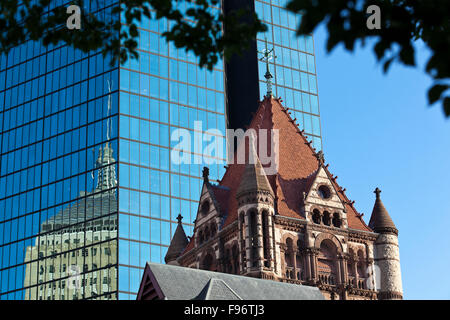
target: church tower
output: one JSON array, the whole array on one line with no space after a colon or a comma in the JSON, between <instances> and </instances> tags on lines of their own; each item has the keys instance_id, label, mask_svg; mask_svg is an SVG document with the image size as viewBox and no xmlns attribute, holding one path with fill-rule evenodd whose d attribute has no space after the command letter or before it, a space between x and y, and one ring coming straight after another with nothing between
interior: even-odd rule
<instances>
[{"instance_id":1,"label":"church tower","mask_svg":"<svg viewBox=\"0 0 450 320\"><path fill-rule=\"evenodd\" d=\"M274 242L273 227L274 205L274 194L263 168L257 155L254 159L254 164L246 164L241 181L237 189L236 194L239 216L239 230L241 249L241 273L245 275L254 276L265 278L273 278L273 273L275 268L274 261Z\"/></svg>"},{"instance_id":2,"label":"church tower","mask_svg":"<svg viewBox=\"0 0 450 320\"><path fill-rule=\"evenodd\" d=\"M223 178L216 184L208 182L207 168L204 168L204 180L192 237L186 247L175 260L181 266L195 268L318 287L326 299L360 300L387 299L402 299L402 292L398 240L398 231L380 199L380 189L375 190L376 200L369 226L362 218L363 214L358 212L355 205L337 181L338 177L332 174L322 152L316 152L290 115L289 109L283 107L280 100L268 94L264 99L247 130L248 144L245 136L241 140L233 161L228 164ZM260 143L267 140L270 150L270 167L266 160L269 153ZM275 138L268 136L267 131L276 133ZM178 243L174 236L173 245Z\"/></svg>"},{"instance_id":3,"label":"church tower","mask_svg":"<svg viewBox=\"0 0 450 320\"><path fill-rule=\"evenodd\" d=\"M369 224L369 227L379 234L375 243L375 262L380 271L378 275L381 278L378 281L380 285L380 299L402 299L403 294L401 276L400 262L398 240L398 231L382 202L380 196L381 190L377 187L374 192L376 195L376 199Z\"/></svg>"}]
</instances>

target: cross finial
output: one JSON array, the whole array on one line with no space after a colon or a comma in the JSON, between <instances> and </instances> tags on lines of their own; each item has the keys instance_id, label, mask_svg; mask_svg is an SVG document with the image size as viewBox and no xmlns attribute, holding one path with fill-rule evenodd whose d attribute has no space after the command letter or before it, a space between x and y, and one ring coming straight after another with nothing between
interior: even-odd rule
<instances>
[{"instance_id":1,"label":"cross finial","mask_svg":"<svg viewBox=\"0 0 450 320\"><path fill-rule=\"evenodd\" d=\"M320 151L315 154L317 155L315 155L318 160L320 165L323 165L325 161L324 156L324 154L322 150L320 150Z\"/></svg>"},{"instance_id":2,"label":"cross finial","mask_svg":"<svg viewBox=\"0 0 450 320\"><path fill-rule=\"evenodd\" d=\"M209 180L209 168L207 167L203 167L202 175L205 182L208 182Z\"/></svg>"},{"instance_id":3,"label":"cross finial","mask_svg":"<svg viewBox=\"0 0 450 320\"><path fill-rule=\"evenodd\" d=\"M266 79L267 88L267 92L266 96L268 97L272 97L272 84L271 80L273 77L271 73L270 72L269 66L269 62L272 58L274 59L278 58L274 55L274 47L270 50L268 50L267 39L266 37L265 42L265 49L262 51L257 51L264 56L259 59L259 60L265 62L266 62L266 72L264 76Z\"/></svg>"},{"instance_id":4,"label":"cross finial","mask_svg":"<svg viewBox=\"0 0 450 320\"><path fill-rule=\"evenodd\" d=\"M374 192L376 195L376 197L377 199L381 197L380 196L381 190L377 187Z\"/></svg>"},{"instance_id":5,"label":"cross finial","mask_svg":"<svg viewBox=\"0 0 450 320\"><path fill-rule=\"evenodd\" d=\"M181 224L181 222L183 218L181 215L182 214L179 214L176 219L178 220L178 224Z\"/></svg>"}]
</instances>

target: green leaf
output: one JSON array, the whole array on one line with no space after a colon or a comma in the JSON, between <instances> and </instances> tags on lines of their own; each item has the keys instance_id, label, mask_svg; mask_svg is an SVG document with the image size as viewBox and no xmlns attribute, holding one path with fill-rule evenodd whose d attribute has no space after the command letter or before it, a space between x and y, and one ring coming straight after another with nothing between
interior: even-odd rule
<instances>
[{"instance_id":1,"label":"green leaf","mask_svg":"<svg viewBox=\"0 0 450 320\"><path fill-rule=\"evenodd\" d=\"M449 86L447 85L437 84L435 85L429 89L428 94L428 100L430 105L433 104L440 99L441 95L445 90L449 89Z\"/></svg>"},{"instance_id":2,"label":"green leaf","mask_svg":"<svg viewBox=\"0 0 450 320\"><path fill-rule=\"evenodd\" d=\"M383 71L385 74L388 70L391 64L394 60L395 58L393 57L389 59L384 62L383 67Z\"/></svg>"},{"instance_id":3,"label":"green leaf","mask_svg":"<svg viewBox=\"0 0 450 320\"><path fill-rule=\"evenodd\" d=\"M446 116L446 117L450 117L450 97L446 97L443 102L443 106L444 112Z\"/></svg>"}]
</instances>

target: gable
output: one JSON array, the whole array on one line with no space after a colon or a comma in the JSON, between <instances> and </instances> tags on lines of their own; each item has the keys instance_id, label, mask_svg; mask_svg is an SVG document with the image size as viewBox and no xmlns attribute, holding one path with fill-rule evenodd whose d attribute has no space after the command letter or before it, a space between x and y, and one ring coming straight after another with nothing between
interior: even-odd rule
<instances>
[{"instance_id":1,"label":"gable","mask_svg":"<svg viewBox=\"0 0 450 320\"><path fill-rule=\"evenodd\" d=\"M318 171L313 182L309 191L306 196L305 203L336 208L337 209L343 210L345 207L342 201L339 196L337 191L330 178L322 165Z\"/></svg>"},{"instance_id":2,"label":"gable","mask_svg":"<svg viewBox=\"0 0 450 320\"><path fill-rule=\"evenodd\" d=\"M144 273L141 281L139 290L137 296L137 300L164 300L164 295L160 287L151 271L151 270L147 264L144 270Z\"/></svg>"}]
</instances>

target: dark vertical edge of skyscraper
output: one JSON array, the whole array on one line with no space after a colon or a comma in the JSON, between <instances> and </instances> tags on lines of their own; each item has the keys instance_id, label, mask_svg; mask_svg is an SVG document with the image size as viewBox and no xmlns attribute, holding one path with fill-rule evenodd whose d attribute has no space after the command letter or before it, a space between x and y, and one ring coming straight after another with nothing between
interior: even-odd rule
<instances>
[{"instance_id":1,"label":"dark vertical edge of skyscraper","mask_svg":"<svg viewBox=\"0 0 450 320\"><path fill-rule=\"evenodd\" d=\"M243 128L250 123L251 118L251 114L257 110L259 97L258 64L256 38L251 40L247 49L240 55L234 54L230 60L225 62L226 99L227 121L228 128L232 129ZM255 7L254 0L222 0L222 6L225 15L244 7L249 13L255 13Z\"/></svg>"}]
</instances>

